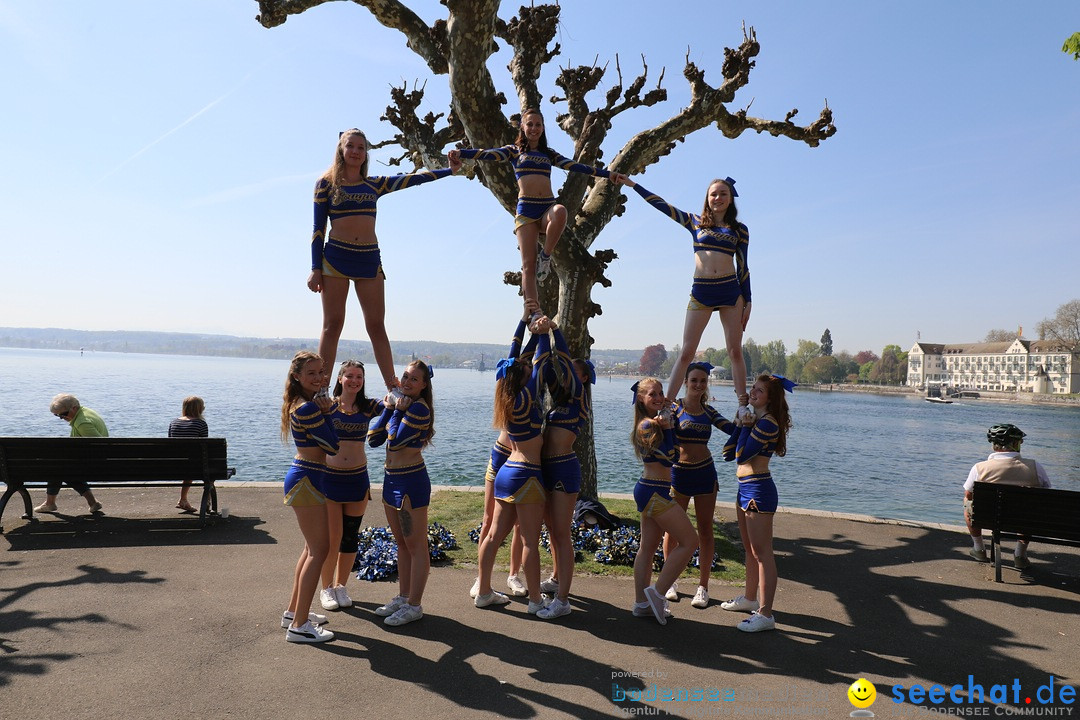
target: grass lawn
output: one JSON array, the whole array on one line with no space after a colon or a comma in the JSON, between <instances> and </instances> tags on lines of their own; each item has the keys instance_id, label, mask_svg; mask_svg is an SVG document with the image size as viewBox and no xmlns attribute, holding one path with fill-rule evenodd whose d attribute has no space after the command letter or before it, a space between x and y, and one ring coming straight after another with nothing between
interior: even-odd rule
<instances>
[{"instance_id":1,"label":"grass lawn","mask_svg":"<svg viewBox=\"0 0 1080 720\"><path fill-rule=\"evenodd\" d=\"M429 507L429 522L438 522L450 530L456 537L460 549L448 551L450 562L459 567L476 567L479 546L470 539L469 532L479 525L483 514L483 493L474 491L440 490L433 494ZM737 538L738 532L735 516L726 517L727 509L718 509L714 516L714 535L721 568L712 572L712 579L735 584L745 581L744 555L741 548L734 545L725 532L731 532ZM597 562L590 553L585 553L584 559L576 562L575 573L632 577L632 566L610 565ZM640 527L640 516L632 499L600 498L605 507L625 525ZM496 578L509 565L509 537L500 550L496 565ZM542 548L542 575L551 566L550 553ZM697 579L697 568L689 568L681 577ZM689 517L694 520L692 504Z\"/></svg>"}]
</instances>

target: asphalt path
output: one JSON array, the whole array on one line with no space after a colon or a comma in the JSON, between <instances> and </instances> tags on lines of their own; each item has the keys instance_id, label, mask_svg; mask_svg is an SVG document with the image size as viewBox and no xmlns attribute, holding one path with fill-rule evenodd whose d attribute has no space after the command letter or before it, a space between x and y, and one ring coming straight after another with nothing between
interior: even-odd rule
<instances>
[{"instance_id":1,"label":"asphalt path","mask_svg":"<svg viewBox=\"0 0 1080 720\"><path fill-rule=\"evenodd\" d=\"M69 488L61 492L60 512L29 525L9 506L0 547L0 719L12 718L598 718L640 716L699 717L845 717L854 710L846 691L861 676L876 686L876 717L925 717L928 705L964 716L1027 713L1080 717L1066 695L1080 679L1080 550L1033 545L1031 570L1022 575L1006 563L1003 584L993 583L992 567L967 558L968 539L961 529L784 510L774 519L779 576L775 632L745 634L734 629L742 615L721 610L717 603L743 590L713 582L709 608L693 609L687 595L671 606L675 616L666 626L629 614L634 595L630 578L579 576L573 581L572 614L548 623L528 615L522 598L500 609L475 609L468 596L475 568L434 567L424 596L424 619L399 628L388 627L371 611L396 594L396 583L349 581L356 607L331 613L335 641L319 645L286 644L280 622L302 538L277 486L233 485L218 490L230 515L205 528L174 510L175 489L99 490L106 514L92 517ZM911 704L912 691L944 685L944 702ZM737 537L731 505L720 505L716 515L725 532ZM365 518L365 526L386 522L376 501ZM981 686L983 703L967 701ZM1005 694L1006 704L984 704ZM1055 703L1041 703L1053 691Z\"/></svg>"}]
</instances>

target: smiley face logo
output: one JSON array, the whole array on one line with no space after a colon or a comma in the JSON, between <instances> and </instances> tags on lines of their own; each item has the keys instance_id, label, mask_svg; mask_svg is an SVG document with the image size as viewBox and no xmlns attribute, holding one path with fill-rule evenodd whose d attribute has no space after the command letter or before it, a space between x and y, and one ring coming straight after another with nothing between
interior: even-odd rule
<instances>
[{"instance_id":1,"label":"smiley face logo","mask_svg":"<svg viewBox=\"0 0 1080 720\"><path fill-rule=\"evenodd\" d=\"M864 678L860 678L849 687L847 695L849 700L854 707L862 709L867 708L873 704L876 698L876 689L874 685Z\"/></svg>"}]
</instances>

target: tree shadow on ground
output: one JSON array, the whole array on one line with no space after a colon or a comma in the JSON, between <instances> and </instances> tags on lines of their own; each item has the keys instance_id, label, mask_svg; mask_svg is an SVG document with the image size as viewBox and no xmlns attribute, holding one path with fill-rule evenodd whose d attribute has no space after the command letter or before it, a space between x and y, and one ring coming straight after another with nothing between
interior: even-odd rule
<instances>
[{"instance_id":1,"label":"tree shadow on ground","mask_svg":"<svg viewBox=\"0 0 1080 720\"><path fill-rule=\"evenodd\" d=\"M187 514L164 518L134 517L120 517L106 514L88 515L68 515L53 513L49 519L36 522L27 522L7 530L2 537L7 539L11 551L57 550L80 548L273 544L277 542L263 526L266 522L259 517L230 515L226 518L215 517L209 518L205 527L201 527L198 517Z\"/></svg>"},{"instance_id":2,"label":"tree shadow on ground","mask_svg":"<svg viewBox=\"0 0 1080 720\"><path fill-rule=\"evenodd\" d=\"M677 617L663 627L653 622L632 637L614 623L589 623L582 628L610 642L649 645L671 660L695 666L745 674L765 673L828 684L848 684L860 676L885 677L908 686L911 678L928 678L945 684L966 681L968 673L987 684L1019 681L1029 688L1066 673L1066 669L1040 667L1034 658L1060 634L1073 638L1080 630L1075 593L1080 592L1080 555L1054 552L1050 546L1032 546L1032 571L1022 576L1010 567L1004 584L993 583L993 567L966 559L966 535L922 527L890 528L887 534L875 531L875 523L852 523L854 537L836 534L827 537L777 538L774 542L780 577L777 610L778 633L746 634L735 629L741 615L731 612L731 625L717 636L715 626L694 620L694 612L685 602L672 606ZM784 589L791 593L796 582L832 597L819 614L785 612ZM1017 587L1035 583L1048 588L1044 594ZM595 600L586 600L590 615L604 611ZM895 545L881 546L881 540L896 535ZM725 613L714 605L708 611Z\"/></svg>"},{"instance_id":3,"label":"tree shadow on ground","mask_svg":"<svg viewBox=\"0 0 1080 720\"><path fill-rule=\"evenodd\" d=\"M13 632L17 630L26 637L33 637L37 631L52 631L65 632L86 624L107 623L115 628L133 630L132 626L111 619L99 613L74 614L67 616L47 616L33 611L9 609L36 592L68 592L79 585L93 585L158 584L164 582L165 578L148 576L146 572L139 570L117 573L92 565L83 565L76 568L79 574L69 578L35 582L19 587L0 587L0 688L8 686L16 675L45 675L55 672L58 663L75 658L75 654L62 652L46 653L23 653L20 649L21 640ZM18 567L22 561L6 561L3 566L13 568ZM42 692L47 692L43 685Z\"/></svg>"},{"instance_id":4,"label":"tree shadow on ground","mask_svg":"<svg viewBox=\"0 0 1080 720\"><path fill-rule=\"evenodd\" d=\"M589 659L566 648L518 639L510 632L482 630L447 617L425 616L424 621L409 626L411 636L448 646L447 651L435 660L418 656L411 650L394 643L392 635L386 640L362 634L338 632L335 642L320 646L326 651L343 657L367 660L373 673L413 684L467 709L507 718L530 718L550 716L554 712L585 719L613 717L630 703L615 703L611 697L612 679L622 668ZM523 668L546 689L538 691L477 671L471 660L482 656L494 657L504 664ZM638 678L619 679L623 689L642 690L646 687ZM361 616L380 629L371 635L386 636L381 618L365 613ZM599 710L572 699L591 694L605 710ZM583 615L574 613L564 619L584 619ZM514 616L512 621L541 622ZM661 710L652 716L674 717ZM496 609L475 612L503 613Z\"/></svg>"}]
</instances>

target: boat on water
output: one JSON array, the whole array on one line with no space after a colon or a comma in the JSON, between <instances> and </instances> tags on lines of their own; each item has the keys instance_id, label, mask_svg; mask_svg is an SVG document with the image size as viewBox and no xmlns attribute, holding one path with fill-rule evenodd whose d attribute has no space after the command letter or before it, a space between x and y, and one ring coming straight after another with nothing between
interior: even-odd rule
<instances>
[{"instance_id":1,"label":"boat on water","mask_svg":"<svg viewBox=\"0 0 1080 720\"><path fill-rule=\"evenodd\" d=\"M945 398L933 396L925 397L924 400L931 403L940 404L952 404L953 400Z\"/></svg>"}]
</instances>

